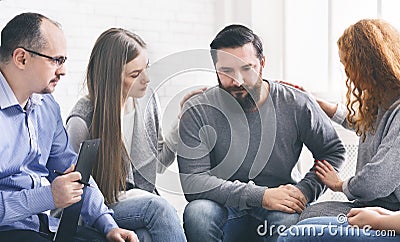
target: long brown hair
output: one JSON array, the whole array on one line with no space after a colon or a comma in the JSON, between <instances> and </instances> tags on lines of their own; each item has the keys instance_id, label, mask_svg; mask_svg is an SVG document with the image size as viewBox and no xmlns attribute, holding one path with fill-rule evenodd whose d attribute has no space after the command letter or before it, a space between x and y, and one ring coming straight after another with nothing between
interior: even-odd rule
<instances>
[{"instance_id":1,"label":"long brown hair","mask_svg":"<svg viewBox=\"0 0 400 242\"><path fill-rule=\"evenodd\" d=\"M104 196L107 205L118 201L118 192L126 189L126 180L129 169L129 156L123 142L121 130L121 109L126 97L123 97L123 85L122 74L124 69L124 65L131 61L138 56L140 47L145 48L146 44L139 36L129 31L118 28L111 28L100 35L95 44L92 51L87 69L86 82L90 99L94 107L94 112L90 129L91 137L101 139L97 164L94 166L92 174Z\"/></svg>"},{"instance_id":2,"label":"long brown hair","mask_svg":"<svg viewBox=\"0 0 400 242\"><path fill-rule=\"evenodd\" d=\"M393 101L394 98L398 98L400 93L400 34L395 28L385 21L378 19L363 19L347 28L337 42L347 77L346 83L347 89L347 107L348 111L347 120L351 127L355 129L356 133L364 139L368 132L374 135L376 126L375 122L377 118L379 108L387 109Z\"/></svg>"}]
</instances>

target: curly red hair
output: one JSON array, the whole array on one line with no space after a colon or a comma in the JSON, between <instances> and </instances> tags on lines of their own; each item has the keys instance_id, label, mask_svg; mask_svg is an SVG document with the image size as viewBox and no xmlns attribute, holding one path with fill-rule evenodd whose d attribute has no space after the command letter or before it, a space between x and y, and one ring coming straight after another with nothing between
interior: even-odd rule
<instances>
[{"instance_id":1,"label":"curly red hair","mask_svg":"<svg viewBox=\"0 0 400 242\"><path fill-rule=\"evenodd\" d=\"M348 114L346 118L350 126L354 128L357 134L364 139L367 132L374 134L376 126L375 122L377 118L379 108L387 109L392 104L393 100L398 98L400 93L400 34L391 24L379 19L363 19L352 25L347 28L337 42L341 56L341 60L344 66L347 77L346 83L347 89L347 104Z\"/></svg>"}]
</instances>

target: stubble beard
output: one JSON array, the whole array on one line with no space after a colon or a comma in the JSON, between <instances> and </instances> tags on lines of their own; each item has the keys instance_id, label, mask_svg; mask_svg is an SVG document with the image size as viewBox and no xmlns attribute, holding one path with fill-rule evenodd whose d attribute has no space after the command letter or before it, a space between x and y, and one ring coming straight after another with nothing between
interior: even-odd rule
<instances>
[{"instance_id":1,"label":"stubble beard","mask_svg":"<svg viewBox=\"0 0 400 242\"><path fill-rule=\"evenodd\" d=\"M40 94L49 94L54 92L55 89L55 85L54 87L52 86L54 82L59 81L54 79L50 81L48 85L48 86L41 90Z\"/></svg>"},{"instance_id":2,"label":"stubble beard","mask_svg":"<svg viewBox=\"0 0 400 242\"><path fill-rule=\"evenodd\" d=\"M258 110L257 104L260 99L261 90L263 79L262 81L261 73L261 69L257 80L257 81L253 87L246 87L242 85L239 87L225 87L222 85L220 80L218 76L219 87L224 90L231 94L239 104L244 111L246 112L250 112ZM243 91L247 92L243 95L241 94L237 95L234 93L238 91Z\"/></svg>"}]
</instances>

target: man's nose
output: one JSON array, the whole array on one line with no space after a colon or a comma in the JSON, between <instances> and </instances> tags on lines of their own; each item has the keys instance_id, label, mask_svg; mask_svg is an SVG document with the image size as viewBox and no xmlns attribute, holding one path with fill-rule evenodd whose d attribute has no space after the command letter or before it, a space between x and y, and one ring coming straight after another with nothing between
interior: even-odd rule
<instances>
[{"instance_id":1,"label":"man's nose","mask_svg":"<svg viewBox=\"0 0 400 242\"><path fill-rule=\"evenodd\" d=\"M57 68L56 73L56 75L60 76L64 76L66 73L66 68L64 64L62 65L61 66Z\"/></svg>"},{"instance_id":2,"label":"man's nose","mask_svg":"<svg viewBox=\"0 0 400 242\"><path fill-rule=\"evenodd\" d=\"M236 72L235 72L232 78L232 80L234 85L239 87L240 86L244 83L243 77L242 76L240 72L238 71Z\"/></svg>"}]
</instances>

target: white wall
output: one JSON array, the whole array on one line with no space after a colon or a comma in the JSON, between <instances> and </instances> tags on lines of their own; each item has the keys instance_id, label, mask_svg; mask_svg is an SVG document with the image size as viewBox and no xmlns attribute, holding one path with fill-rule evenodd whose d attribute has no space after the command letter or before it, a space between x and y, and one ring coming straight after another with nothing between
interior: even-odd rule
<instances>
[{"instance_id":1,"label":"white wall","mask_svg":"<svg viewBox=\"0 0 400 242\"><path fill-rule=\"evenodd\" d=\"M2 0L0 4L0 30L11 18L20 13L29 11L43 14L61 23L67 38L68 48L68 58L66 65L68 73L59 83L54 94L61 107L63 117L65 118L78 98L84 94L83 85L85 70L91 50L97 37L104 31L111 27L120 27L132 30L144 38L148 45L150 62L154 62L161 58L178 51L197 48L208 48L209 43L215 35L215 10L216 0L189 1L185 0L152 1L144 0L115 0L111 1L99 0L60 0L56 1L48 0ZM173 94L170 90L176 90L175 83L167 83L166 89L159 92L162 105L164 100L170 98Z\"/></svg>"}]
</instances>

